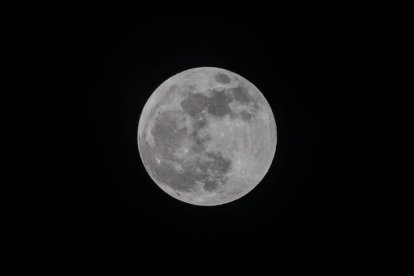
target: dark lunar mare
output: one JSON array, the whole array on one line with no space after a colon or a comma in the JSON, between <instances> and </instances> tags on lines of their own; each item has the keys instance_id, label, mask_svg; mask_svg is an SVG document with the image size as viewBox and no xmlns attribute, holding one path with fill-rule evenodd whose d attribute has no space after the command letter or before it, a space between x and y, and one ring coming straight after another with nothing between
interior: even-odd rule
<instances>
[{"instance_id":1,"label":"dark lunar mare","mask_svg":"<svg viewBox=\"0 0 414 276\"><path fill-rule=\"evenodd\" d=\"M244 86L241 85L237 86L237 87L229 89L229 92L234 99L239 102L243 104L248 104L252 102L252 99L248 91Z\"/></svg>"},{"instance_id":2,"label":"dark lunar mare","mask_svg":"<svg viewBox=\"0 0 414 276\"><path fill-rule=\"evenodd\" d=\"M228 114L232 117L238 117L243 120L249 120L256 114L254 114L259 108L257 101L249 93L247 88L241 84L235 88L227 89L226 91L222 91L215 89L211 89L211 97L208 97L202 94L191 91L185 99L181 103L182 110L193 117L199 114L206 109L208 113L216 117L221 118ZM251 105L253 113L249 113L246 111L242 111L239 116L233 113L229 105L233 100L243 105Z\"/></svg>"},{"instance_id":3,"label":"dark lunar mare","mask_svg":"<svg viewBox=\"0 0 414 276\"><path fill-rule=\"evenodd\" d=\"M228 114L232 112L230 107L229 104L232 100L231 97L227 96L225 92L218 91L213 89L212 91L212 95L213 96L208 99L208 104L207 109L209 113L217 117L223 117Z\"/></svg>"},{"instance_id":4,"label":"dark lunar mare","mask_svg":"<svg viewBox=\"0 0 414 276\"><path fill-rule=\"evenodd\" d=\"M230 79L226 74L223 73L219 73L215 75L215 78L216 82L223 83L221 84L226 84L230 83L231 80Z\"/></svg>"},{"instance_id":5,"label":"dark lunar mare","mask_svg":"<svg viewBox=\"0 0 414 276\"><path fill-rule=\"evenodd\" d=\"M208 98L205 96L201 94L197 93L189 93L189 95L181 102L181 106L183 110L191 116L194 116L198 114L204 110L208 104Z\"/></svg>"}]
</instances>

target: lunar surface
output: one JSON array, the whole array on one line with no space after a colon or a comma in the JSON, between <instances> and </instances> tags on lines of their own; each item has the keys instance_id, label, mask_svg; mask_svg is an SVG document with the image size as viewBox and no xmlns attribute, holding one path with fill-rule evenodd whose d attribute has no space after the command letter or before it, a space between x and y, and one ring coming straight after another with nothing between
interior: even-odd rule
<instances>
[{"instance_id":1,"label":"lunar surface","mask_svg":"<svg viewBox=\"0 0 414 276\"><path fill-rule=\"evenodd\" d=\"M238 199L250 192L264 177L269 169L276 151L276 124L271 108L262 93L251 83L239 75L224 69L209 67L202 67L184 71L173 76L160 85L149 98L141 114L138 129L138 146L141 158L146 170L154 182L164 191L173 197L187 203L203 206L221 205Z\"/></svg>"}]
</instances>

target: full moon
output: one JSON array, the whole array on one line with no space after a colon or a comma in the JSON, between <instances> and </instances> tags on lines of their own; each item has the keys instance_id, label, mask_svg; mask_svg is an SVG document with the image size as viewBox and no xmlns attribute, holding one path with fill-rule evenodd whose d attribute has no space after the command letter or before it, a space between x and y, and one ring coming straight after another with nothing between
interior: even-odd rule
<instances>
[{"instance_id":1,"label":"full moon","mask_svg":"<svg viewBox=\"0 0 414 276\"><path fill-rule=\"evenodd\" d=\"M268 172L275 154L277 138L275 120L268 102L256 86L241 76L228 70L211 67L201 67L187 70L173 76L160 85L153 93L145 104L139 120L138 131L138 149L145 168L152 180L166 193L178 200L195 205L206 206L215 206L235 201L253 190Z\"/></svg>"}]
</instances>

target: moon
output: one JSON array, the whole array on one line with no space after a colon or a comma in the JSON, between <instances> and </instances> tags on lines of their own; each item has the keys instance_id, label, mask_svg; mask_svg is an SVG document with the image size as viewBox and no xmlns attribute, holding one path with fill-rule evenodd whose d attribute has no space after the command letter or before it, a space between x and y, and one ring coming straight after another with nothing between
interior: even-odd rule
<instances>
[{"instance_id":1,"label":"moon","mask_svg":"<svg viewBox=\"0 0 414 276\"><path fill-rule=\"evenodd\" d=\"M215 206L235 201L253 190L265 176L270 167L276 151L277 136L275 119L269 104L259 89L246 79L235 73L224 69L212 67L199 67L180 72L168 79L155 90L144 106L138 123L138 148L141 159L146 170L153 181L165 192L176 199L190 204L202 206Z\"/></svg>"}]
</instances>

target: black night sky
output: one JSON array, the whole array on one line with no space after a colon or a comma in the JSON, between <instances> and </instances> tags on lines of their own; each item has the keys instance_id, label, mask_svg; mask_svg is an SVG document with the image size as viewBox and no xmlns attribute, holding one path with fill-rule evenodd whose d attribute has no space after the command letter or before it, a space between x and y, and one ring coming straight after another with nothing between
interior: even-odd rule
<instances>
[{"instance_id":1,"label":"black night sky","mask_svg":"<svg viewBox=\"0 0 414 276\"><path fill-rule=\"evenodd\" d=\"M180 14L168 12L154 14L142 12L134 18L104 16L86 20L71 28L68 55L76 71L73 76L75 89L68 96L80 105L72 110L78 134L73 146L77 153L72 162L73 169L68 186L75 196L68 209L74 223L74 231L84 239L99 245L104 240L108 242L147 242L188 241L187 246L193 241L241 240L257 244L328 241L344 228L340 223L342 212L338 202L342 197L341 190L345 188L343 176L337 173L337 157L344 148L332 140L337 122L333 117L344 96L343 79L339 81L340 73L337 69L349 56L344 49L346 43L337 34L344 31L341 27L316 18L299 20L295 17L280 17L276 14L244 16L225 16L203 12ZM139 156L137 144L137 127L141 111L152 92L166 79L186 69L203 66L220 67L240 74L258 87L270 104L276 119L278 140L275 158L269 171L263 180L251 193L232 203L214 207L199 207L183 203L162 192L147 174Z\"/></svg>"}]
</instances>

